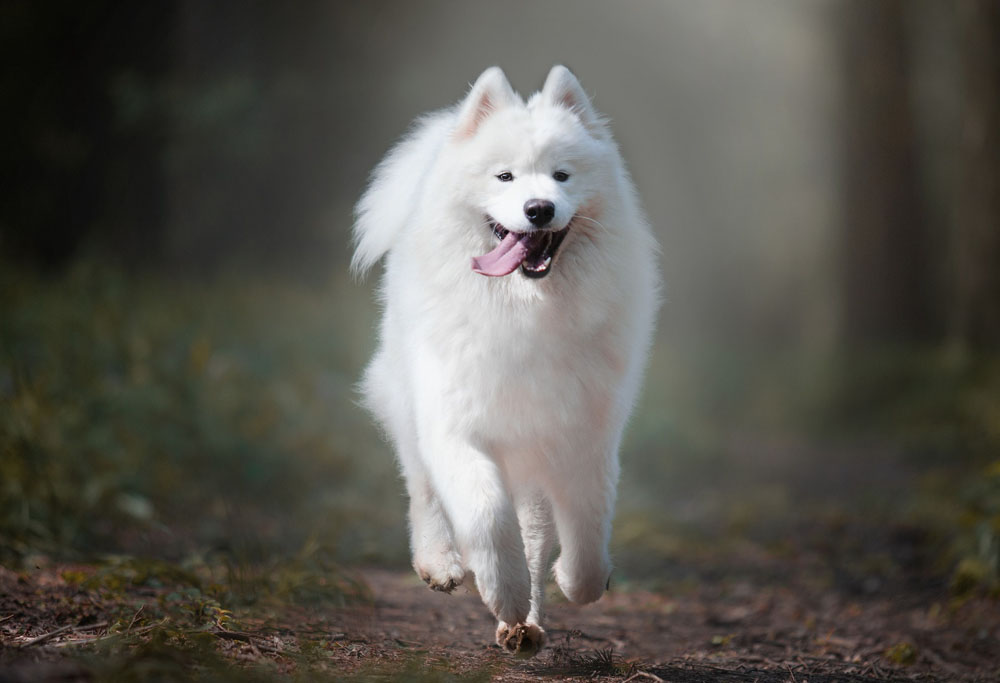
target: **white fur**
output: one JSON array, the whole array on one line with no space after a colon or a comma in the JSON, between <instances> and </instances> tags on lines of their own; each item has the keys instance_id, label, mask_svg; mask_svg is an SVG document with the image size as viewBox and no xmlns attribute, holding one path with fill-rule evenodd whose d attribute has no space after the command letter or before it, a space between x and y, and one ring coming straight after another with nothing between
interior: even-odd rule
<instances>
[{"instance_id":1,"label":"white fur","mask_svg":"<svg viewBox=\"0 0 1000 683\"><path fill-rule=\"evenodd\" d=\"M608 552L622 432L638 391L653 330L658 286L655 243L615 143L574 76L565 67L555 66L541 91L524 104L496 66L483 73L460 105L423 118L377 168L356 212L354 269L361 274L387 254L381 291L384 307L379 346L362 380L366 402L394 444L408 488L414 569L434 588L450 590L471 570L483 600L507 632L508 625L539 626L553 535L558 537L560 553L553 570L559 587L572 602L591 602L603 595L611 569ZM469 261L496 246L486 215L517 232L531 230L522 207L531 198L549 199L557 206L552 228L572 225L547 278L530 280L519 271L497 279L472 272ZM501 182L495 177L506 170L514 174L513 182ZM571 174L565 183L552 178L556 169Z\"/></svg>"}]
</instances>

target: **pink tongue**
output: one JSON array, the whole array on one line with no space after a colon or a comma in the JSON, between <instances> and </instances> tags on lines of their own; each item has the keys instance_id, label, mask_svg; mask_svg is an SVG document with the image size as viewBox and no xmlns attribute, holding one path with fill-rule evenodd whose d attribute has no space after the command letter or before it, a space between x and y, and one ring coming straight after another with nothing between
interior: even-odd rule
<instances>
[{"instance_id":1,"label":"pink tongue","mask_svg":"<svg viewBox=\"0 0 1000 683\"><path fill-rule=\"evenodd\" d=\"M506 276L518 268L528 254L528 248L525 243L528 235L509 232L493 250L479 257L472 257L472 268L475 272L488 276Z\"/></svg>"}]
</instances>

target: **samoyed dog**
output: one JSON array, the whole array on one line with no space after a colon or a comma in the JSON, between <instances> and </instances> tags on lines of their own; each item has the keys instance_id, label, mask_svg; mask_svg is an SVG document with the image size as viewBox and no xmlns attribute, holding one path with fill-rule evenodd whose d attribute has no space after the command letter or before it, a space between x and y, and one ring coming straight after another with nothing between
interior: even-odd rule
<instances>
[{"instance_id":1,"label":"samoyed dog","mask_svg":"<svg viewBox=\"0 0 1000 683\"><path fill-rule=\"evenodd\" d=\"M361 382L365 401L395 447L407 487L413 567L430 588L448 593L472 575L483 601L498 621L496 642L507 651L530 656L543 645L543 600L553 541L558 539L559 555L551 570L561 591L575 604L597 601L610 583L609 539L619 471L618 452L623 429L637 394L653 331L658 289L657 247L610 131L569 69L556 65L540 91L524 102L497 67L485 70L459 105L422 118L377 167L356 209L354 271L362 274L385 256L379 345Z\"/></svg>"}]
</instances>

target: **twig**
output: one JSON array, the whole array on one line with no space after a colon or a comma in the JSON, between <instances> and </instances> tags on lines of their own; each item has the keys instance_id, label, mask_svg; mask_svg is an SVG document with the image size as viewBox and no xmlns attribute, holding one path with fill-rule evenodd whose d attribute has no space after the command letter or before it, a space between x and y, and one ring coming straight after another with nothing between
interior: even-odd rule
<instances>
[{"instance_id":1,"label":"twig","mask_svg":"<svg viewBox=\"0 0 1000 683\"><path fill-rule=\"evenodd\" d=\"M785 667L788 671L791 678L792 683L797 683L797 681L791 668L786 661L785 666Z\"/></svg>"},{"instance_id":2,"label":"twig","mask_svg":"<svg viewBox=\"0 0 1000 683\"><path fill-rule=\"evenodd\" d=\"M409 640L405 640L400 638L394 638L395 642L405 647L419 647L423 646L423 643L416 641ZM334 640L342 639L343 638L338 638Z\"/></svg>"},{"instance_id":3,"label":"twig","mask_svg":"<svg viewBox=\"0 0 1000 683\"><path fill-rule=\"evenodd\" d=\"M106 637L111 637L115 635L140 635L149 631L166 623L170 619L167 617L164 618L154 623L136 629L126 634L110 634Z\"/></svg>"},{"instance_id":4,"label":"twig","mask_svg":"<svg viewBox=\"0 0 1000 683\"><path fill-rule=\"evenodd\" d=\"M157 627L162 625L168 621L167 617L155 623L144 626L136 629L127 634L119 633L112 633L94 637L69 640L52 644L57 647L63 647L77 645L89 644L127 635L140 635L152 630ZM96 624L90 627L99 626L106 626L107 622L100 624Z\"/></svg>"},{"instance_id":5,"label":"twig","mask_svg":"<svg viewBox=\"0 0 1000 683\"><path fill-rule=\"evenodd\" d=\"M258 647L263 650L277 654L284 654L283 650L267 644L254 642L257 637L253 634L235 631L220 630L207 631L220 638L234 640L247 643L256 649Z\"/></svg>"},{"instance_id":6,"label":"twig","mask_svg":"<svg viewBox=\"0 0 1000 683\"><path fill-rule=\"evenodd\" d=\"M143 603L138 609L133 616L126 630L126 635L130 634L132 628L140 614L144 610L145 603Z\"/></svg>"},{"instance_id":7,"label":"twig","mask_svg":"<svg viewBox=\"0 0 1000 683\"><path fill-rule=\"evenodd\" d=\"M98 622L87 625L66 625L55 630L37 637L20 645L20 648L25 648L40 644L45 642L56 636L68 631L86 631L101 628L108 626L108 622Z\"/></svg>"},{"instance_id":8,"label":"twig","mask_svg":"<svg viewBox=\"0 0 1000 683\"><path fill-rule=\"evenodd\" d=\"M638 671L622 681L622 683L628 683L637 679L642 678L648 679L660 683L665 683L665 680L654 674L642 671Z\"/></svg>"},{"instance_id":9,"label":"twig","mask_svg":"<svg viewBox=\"0 0 1000 683\"><path fill-rule=\"evenodd\" d=\"M208 632L219 638L233 640L248 644L253 651L255 655L260 656L261 654L251 635L247 633L218 629ZM268 649L266 645L264 649Z\"/></svg>"},{"instance_id":10,"label":"twig","mask_svg":"<svg viewBox=\"0 0 1000 683\"><path fill-rule=\"evenodd\" d=\"M39 636L21 644L19 648L26 648L40 644L60 634L73 629L75 625L66 625Z\"/></svg>"},{"instance_id":11,"label":"twig","mask_svg":"<svg viewBox=\"0 0 1000 683\"><path fill-rule=\"evenodd\" d=\"M13 618L16 614L16 612L5 617L0 618L0 623L2 623Z\"/></svg>"}]
</instances>

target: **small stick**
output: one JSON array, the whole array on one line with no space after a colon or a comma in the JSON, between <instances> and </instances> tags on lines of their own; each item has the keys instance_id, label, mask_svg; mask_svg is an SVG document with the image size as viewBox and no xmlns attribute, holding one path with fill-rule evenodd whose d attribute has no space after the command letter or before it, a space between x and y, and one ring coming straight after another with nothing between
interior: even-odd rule
<instances>
[{"instance_id":1,"label":"small stick","mask_svg":"<svg viewBox=\"0 0 1000 683\"><path fill-rule=\"evenodd\" d=\"M144 610L145 603L143 603L138 609L133 616L126 630L126 635L130 634L132 628L140 614Z\"/></svg>"},{"instance_id":2,"label":"small stick","mask_svg":"<svg viewBox=\"0 0 1000 683\"><path fill-rule=\"evenodd\" d=\"M276 654L283 654L282 650L262 642L259 644L254 641L255 635L243 632L219 630L208 631L219 638L234 640L247 643L255 649L259 648Z\"/></svg>"},{"instance_id":3,"label":"small stick","mask_svg":"<svg viewBox=\"0 0 1000 683\"><path fill-rule=\"evenodd\" d=\"M2 623L13 618L16 614L16 612L5 617L0 618L0 623Z\"/></svg>"},{"instance_id":4,"label":"small stick","mask_svg":"<svg viewBox=\"0 0 1000 683\"><path fill-rule=\"evenodd\" d=\"M665 680L654 674L642 671L638 671L621 682L624 683L628 683L637 679L642 678L648 679L660 683L665 683Z\"/></svg>"},{"instance_id":5,"label":"small stick","mask_svg":"<svg viewBox=\"0 0 1000 683\"><path fill-rule=\"evenodd\" d=\"M98 622L92 624L80 626L72 625L67 625L50 632L37 637L20 645L21 648L25 648L43 643L59 634L69 631L86 631L107 627L109 622Z\"/></svg>"},{"instance_id":6,"label":"small stick","mask_svg":"<svg viewBox=\"0 0 1000 683\"><path fill-rule=\"evenodd\" d=\"M57 647L89 644L126 635L119 633L112 633L104 635L65 641L53 644ZM166 623L167 617L160 621L136 629L127 635L140 635ZM107 621L103 623L84 628L92 628L100 626L107 626Z\"/></svg>"},{"instance_id":7,"label":"small stick","mask_svg":"<svg viewBox=\"0 0 1000 683\"><path fill-rule=\"evenodd\" d=\"M26 648L43 643L48 640L60 634L73 629L75 625L66 625L32 639L20 645L21 648Z\"/></svg>"}]
</instances>

